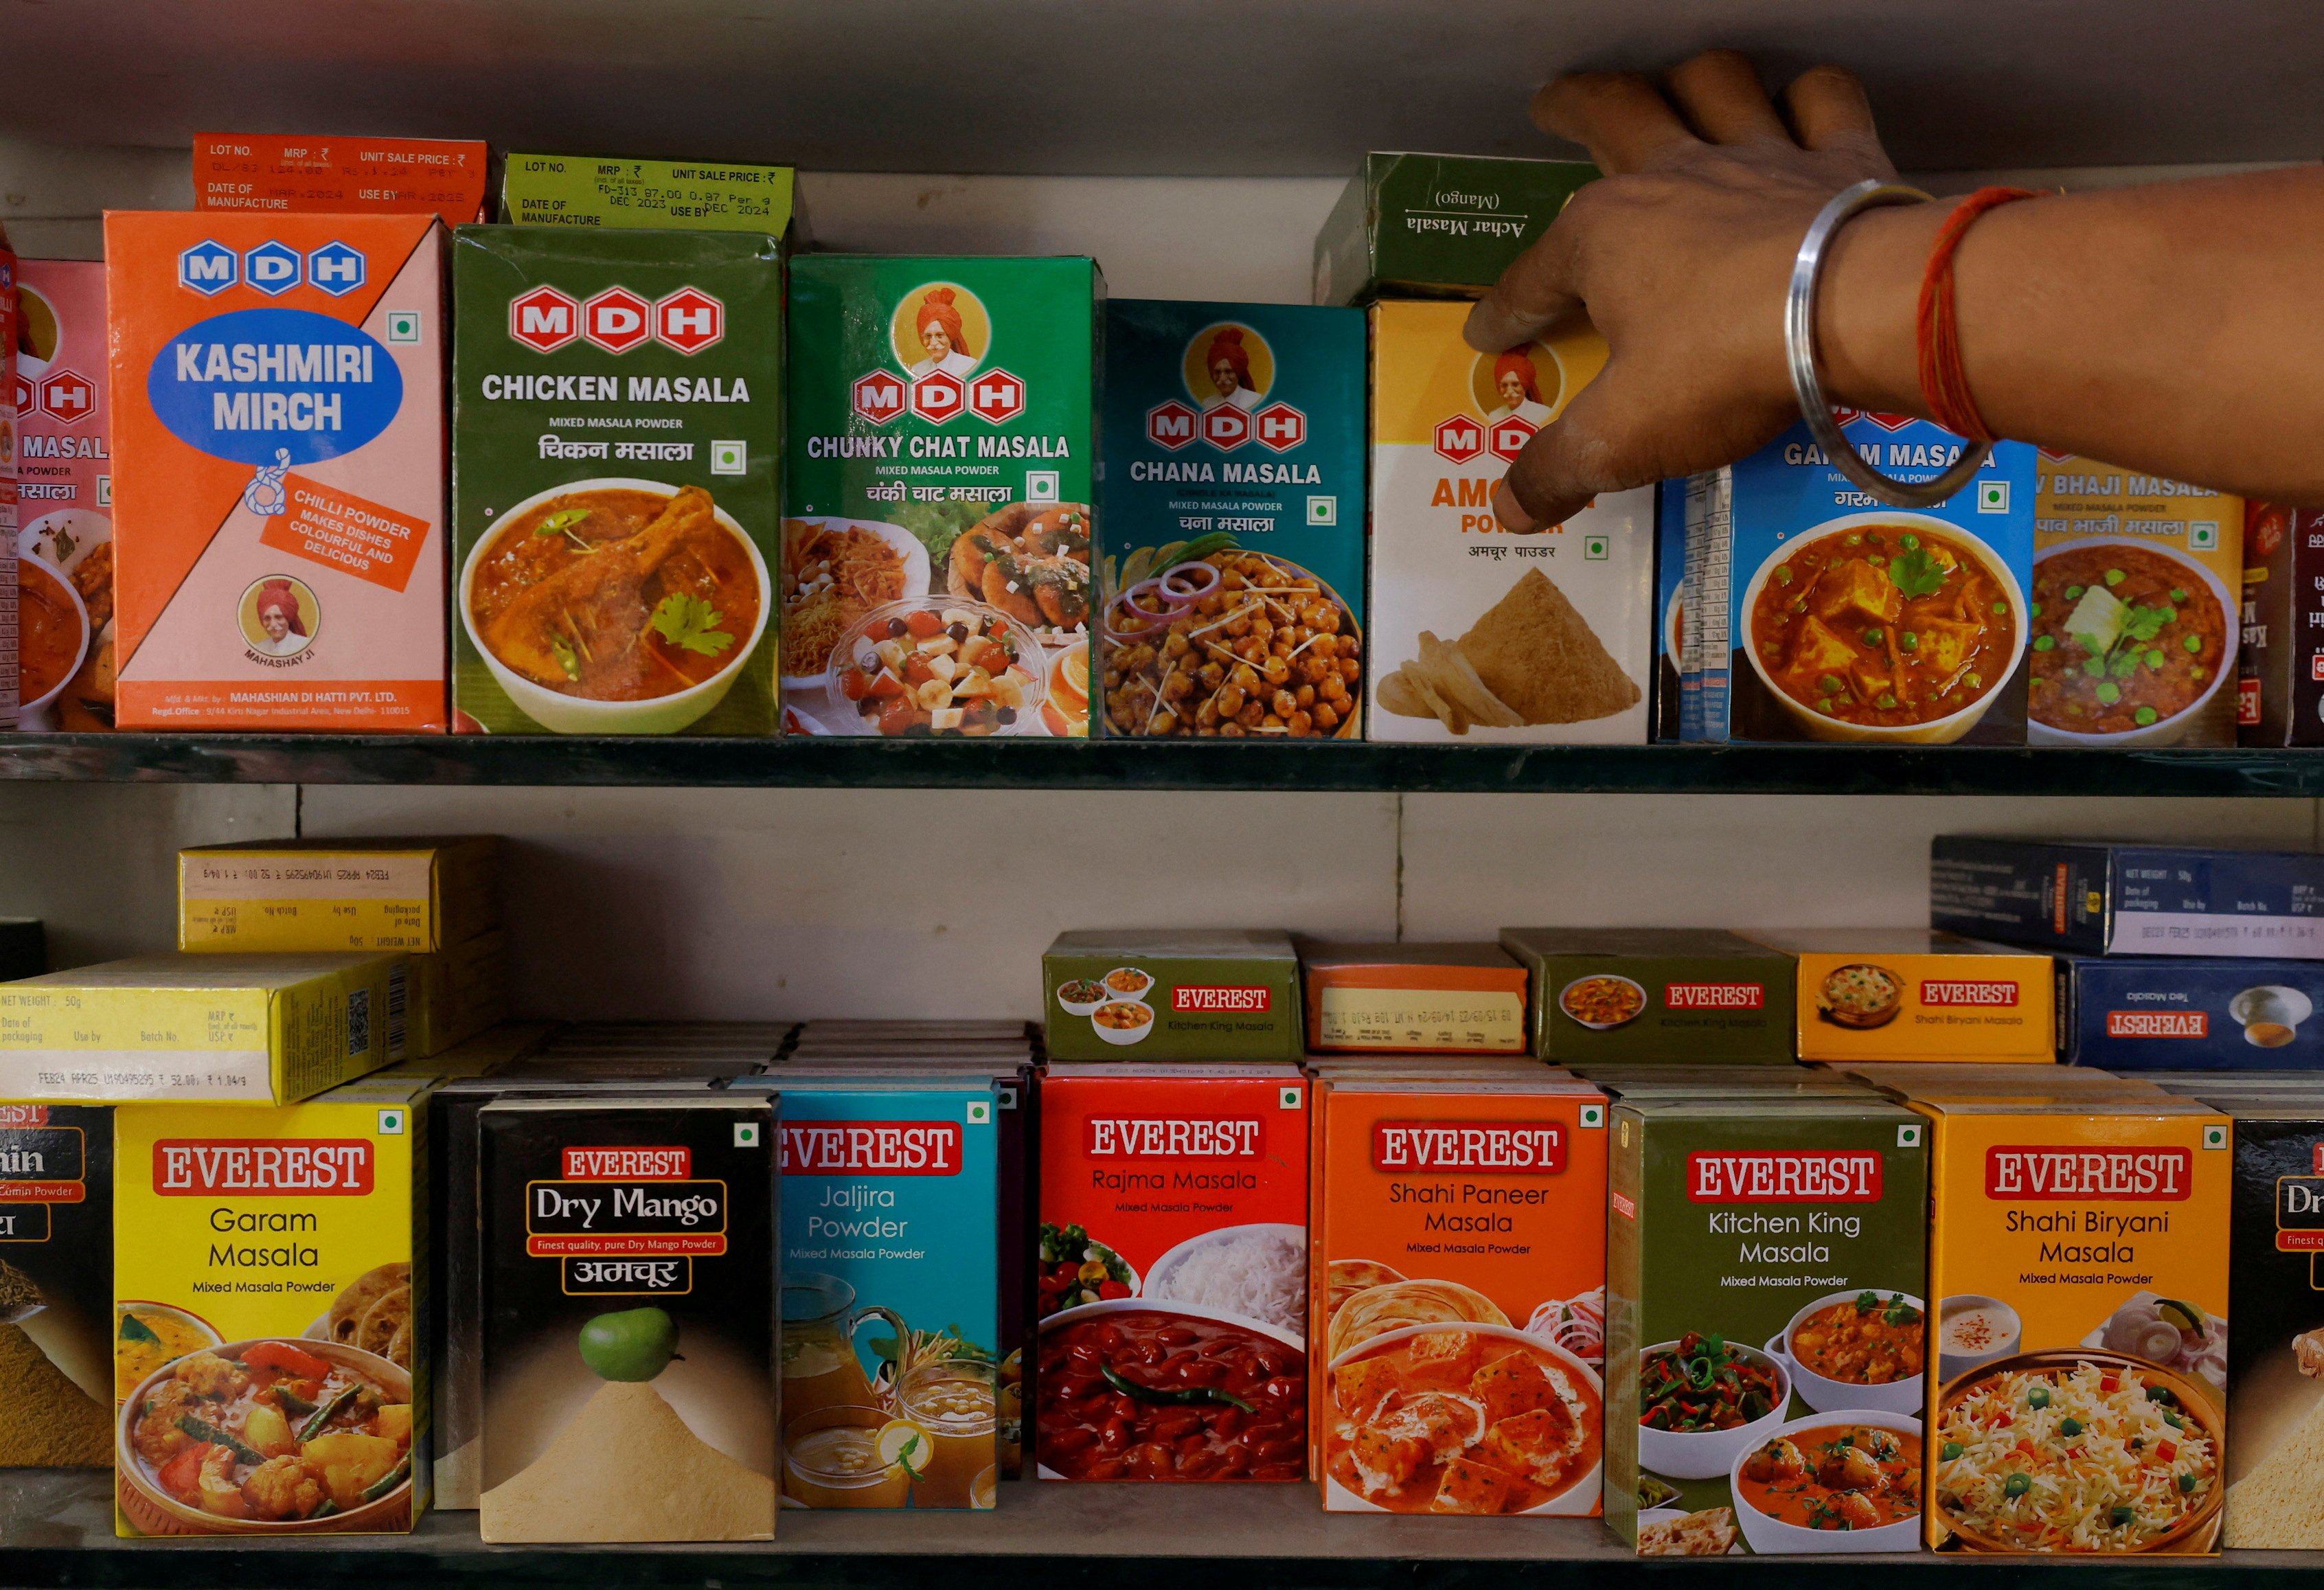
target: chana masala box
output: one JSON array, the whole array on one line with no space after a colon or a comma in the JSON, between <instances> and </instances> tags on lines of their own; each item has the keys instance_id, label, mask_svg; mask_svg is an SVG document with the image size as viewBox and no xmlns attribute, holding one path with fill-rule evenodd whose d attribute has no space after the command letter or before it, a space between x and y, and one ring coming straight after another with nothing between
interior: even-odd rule
<instances>
[{"instance_id":1,"label":"chana masala box","mask_svg":"<svg viewBox=\"0 0 2324 1590\"><path fill-rule=\"evenodd\" d=\"M1606 1098L1596 1087L1543 1073L1532 1077L1421 1075L1416 1065L1397 1075L1324 1074L1315 1086L1316 1187L1310 1279L1310 1338L1324 1343L1325 1372L1312 1378L1311 1416L1326 1511L1455 1514L1597 1514L1603 1459Z\"/></svg>"},{"instance_id":2,"label":"chana masala box","mask_svg":"<svg viewBox=\"0 0 2324 1590\"><path fill-rule=\"evenodd\" d=\"M1061 1480L1300 1481L1308 1475L1308 1080L1289 1065L1052 1064L1041 1077L1034 1451L1039 1478Z\"/></svg>"}]
</instances>

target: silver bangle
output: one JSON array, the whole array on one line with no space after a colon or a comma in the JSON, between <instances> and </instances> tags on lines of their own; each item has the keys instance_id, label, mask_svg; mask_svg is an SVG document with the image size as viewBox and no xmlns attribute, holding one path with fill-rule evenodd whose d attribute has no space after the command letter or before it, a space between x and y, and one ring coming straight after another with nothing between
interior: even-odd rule
<instances>
[{"instance_id":1,"label":"silver bangle","mask_svg":"<svg viewBox=\"0 0 2324 1590\"><path fill-rule=\"evenodd\" d=\"M1856 451L1835 420L1819 378L1814 336L1816 295L1828 243L1841 226L1863 209L1883 206L1931 201L1932 195L1910 186L1867 178L1835 195L1815 217L1798 251L1790 282L1785 318L1785 347L1792 384L1805 423L1831 462L1862 490L1895 507L1925 508L1941 504L1971 483L1992 449L1988 442L1969 443L1957 463L1935 478L1922 484L1899 480L1875 468Z\"/></svg>"}]
</instances>

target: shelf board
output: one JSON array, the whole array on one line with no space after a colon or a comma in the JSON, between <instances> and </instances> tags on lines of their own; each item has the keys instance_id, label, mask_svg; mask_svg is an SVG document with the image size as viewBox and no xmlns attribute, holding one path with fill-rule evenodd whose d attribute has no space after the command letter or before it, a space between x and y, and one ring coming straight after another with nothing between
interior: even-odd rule
<instances>
[{"instance_id":1,"label":"shelf board","mask_svg":"<svg viewBox=\"0 0 2324 1590\"><path fill-rule=\"evenodd\" d=\"M1712 1564L1635 1558L1597 1521L1323 1513L1313 1485L1005 1484L995 1512L783 1512L770 1545L489 1548L478 1541L474 1513L430 1514L411 1537L326 1537L248 1543L229 1539L123 1542L112 1537L108 1474L37 1470L0 1476L0 1568L12 1586L171 1586L171 1590L263 1590L347 1579L371 1590L466 1585L864 1587L889 1590L1023 1590L1025 1585L1103 1585L1105 1590L1177 1590L1209 1578L1277 1590L1406 1590L1414 1584L1494 1585L1495 1590L1623 1590L1645 1577L1788 1590L1809 1566L1797 1558L1731 1557ZM2170 1590L2236 1590L2261 1575L2318 1572L2324 1554L2230 1552L2219 1558L1997 1559L1914 1554L1819 1558L1815 1567L1876 1564L1884 1590L2003 1590L2033 1567L2080 1585L2168 1584Z\"/></svg>"},{"instance_id":2,"label":"shelf board","mask_svg":"<svg viewBox=\"0 0 2324 1590\"><path fill-rule=\"evenodd\" d=\"M0 735L0 779L80 781L857 788L888 787L1349 791L2235 796L2324 797L2324 752L2283 750L2089 752L1977 747L1406 745L1387 744L821 739L598 739L503 736L159 735L118 734Z\"/></svg>"}]
</instances>

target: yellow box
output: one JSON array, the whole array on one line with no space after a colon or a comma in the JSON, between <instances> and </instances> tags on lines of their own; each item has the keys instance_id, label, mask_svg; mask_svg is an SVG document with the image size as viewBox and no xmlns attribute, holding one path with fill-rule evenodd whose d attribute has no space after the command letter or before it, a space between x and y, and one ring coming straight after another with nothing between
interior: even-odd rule
<instances>
[{"instance_id":1,"label":"yellow box","mask_svg":"<svg viewBox=\"0 0 2324 1590\"><path fill-rule=\"evenodd\" d=\"M191 848L180 852L180 948L184 950L282 951L351 950L436 952L456 947L499 926L497 836L437 839L355 839L269 841Z\"/></svg>"},{"instance_id":2,"label":"yellow box","mask_svg":"<svg viewBox=\"0 0 2324 1590\"><path fill-rule=\"evenodd\" d=\"M408 1059L373 1075L365 1080L378 1083L409 1077L432 1083L451 1079L481 1077L492 1075L538 1050L556 1030L556 1023L545 1022L503 1022L429 1057Z\"/></svg>"},{"instance_id":3,"label":"yellow box","mask_svg":"<svg viewBox=\"0 0 2324 1590\"><path fill-rule=\"evenodd\" d=\"M121 1537L408 1532L430 1495L425 1079L408 1077L359 1081L303 1104L266 1110L171 1104L123 1105L115 1113L114 1285L116 1531Z\"/></svg>"},{"instance_id":4,"label":"yellow box","mask_svg":"<svg viewBox=\"0 0 2324 1590\"><path fill-rule=\"evenodd\" d=\"M508 934L496 929L447 950L411 956L407 1052L414 1058L425 1059L485 1031L505 1018L508 1009Z\"/></svg>"},{"instance_id":5,"label":"yellow box","mask_svg":"<svg viewBox=\"0 0 2324 1590\"><path fill-rule=\"evenodd\" d=\"M136 957L0 985L0 1098L102 1103L143 1100L270 1105L296 1103L404 1058L408 957L399 955L337 954L198 956L180 952Z\"/></svg>"},{"instance_id":6,"label":"yellow box","mask_svg":"<svg viewBox=\"0 0 2324 1590\"><path fill-rule=\"evenodd\" d=\"M2190 1099L1911 1100L1932 1123L1934 1168L1929 1299L1935 1328L1925 1411L1928 1443L1926 1535L1931 1545L1953 1550L2200 1554L2215 1550L2226 1487L2225 1396L2232 1151L2229 1118Z\"/></svg>"},{"instance_id":7,"label":"yellow box","mask_svg":"<svg viewBox=\"0 0 2324 1590\"><path fill-rule=\"evenodd\" d=\"M2055 1064L2053 966L2050 956L1918 929L1754 932L1749 937L1797 957L1795 1026L1798 1056L1803 1061L1953 1060Z\"/></svg>"}]
</instances>

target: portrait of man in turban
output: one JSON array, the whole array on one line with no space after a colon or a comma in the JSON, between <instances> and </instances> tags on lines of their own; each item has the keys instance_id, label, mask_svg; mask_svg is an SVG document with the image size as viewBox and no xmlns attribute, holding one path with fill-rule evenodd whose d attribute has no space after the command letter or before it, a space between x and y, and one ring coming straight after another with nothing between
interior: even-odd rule
<instances>
[{"instance_id":1,"label":"portrait of man in turban","mask_svg":"<svg viewBox=\"0 0 2324 1590\"><path fill-rule=\"evenodd\" d=\"M254 649L268 655L284 657L297 655L310 643L311 637L301 615L300 599L291 579L277 576L261 583L254 603L255 615L263 637L253 641Z\"/></svg>"},{"instance_id":2,"label":"portrait of man in turban","mask_svg":"<svg viewBox=\"0 0 2324 1590\"><path fill-rule=\"evenodd\" d=\"M1202 394L1202 406L1206 410L1228 404L1249 411L1263 402L1263 393L1254 388L1250 356L1242 328L1230 326L1220 328L1211 340L1204 360L1213 391Z\"/></svg>"},{"instance_id":3,"label":"portrait of man in turban","mask_svg":"<svg viewBox=\"0 0 2324 1590\"><path fill-rule=\"evenodd\" d=\"M981 351L970 346L954 288L939 285L929 290L914 314L914 327L926 356L908 365L908 374L916 380L939 370L964 380L975 370L982 357Z\"/></svg>"},{"instance_id":4,"label":"portrait of man in turban","mask_svg":"<svg viewBox=\"0 0 2324 1590\"><path fill-rule=\"evenodd\" d=\"M1502 354L1493 365L1494 386L1502 402L1484 416L1489 423L1511 417L1521 418L1538 429L1552 418L1551 409L1542 401L1536 367L1527 352L1521 348Z\"/></svg>"}]
</instances>

